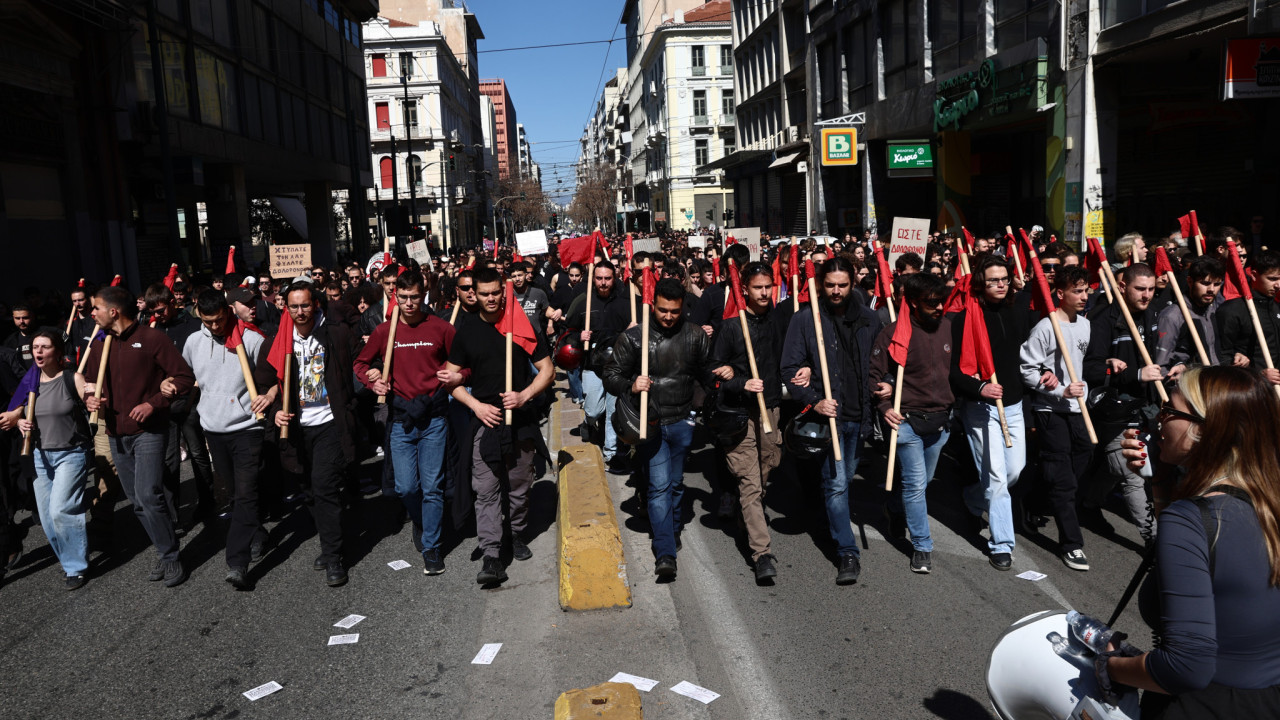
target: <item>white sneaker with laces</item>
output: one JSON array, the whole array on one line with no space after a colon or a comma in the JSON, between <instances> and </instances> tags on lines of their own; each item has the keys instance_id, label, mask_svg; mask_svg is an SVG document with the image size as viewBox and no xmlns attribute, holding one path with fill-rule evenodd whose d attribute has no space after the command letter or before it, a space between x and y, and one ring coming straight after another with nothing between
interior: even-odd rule
<instances>
[{"instance_id":1,"label":"white sneaker with laces","mask_svg":"<svg viewBox=\"0 0 1280 720\"><path fill-rule=\"evenodd\" d=\"M1075 549L1063 553L1061 557L1064 563L1068 568L1079 571L1088 571L1090 567L1086 556L1082 549Z\"/></svg>"}]
</instances>

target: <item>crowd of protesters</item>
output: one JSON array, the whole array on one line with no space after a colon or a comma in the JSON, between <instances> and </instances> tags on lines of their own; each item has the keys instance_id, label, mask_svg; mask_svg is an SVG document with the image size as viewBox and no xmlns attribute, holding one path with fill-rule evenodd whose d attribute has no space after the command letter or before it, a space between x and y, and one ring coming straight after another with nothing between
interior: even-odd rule
<instances>
[{"instance_id":1,"label":"crowd of protesters","mask_svg":"<svg viewBox=\"0 0 1280 720\"><path fill-rule=\"evenodd\" d=\"M9 313L15 328L0 348L1 509L2 572L20 566L26 529L14 516L25 509L46 534L71 590L83 586L93 571L92 552L110 552L125 499L156 550L149 579L172 587L186 580L181 538L198 523L215 524L226 537L227 583L240 590L254 587L253 565L273 549L268 524L294 511L308 515L320 539L314 566L332 587L349 581L343 550L351 504L393 498L429 576L444 572L450 537L476 535L481 557L478 583L502 583L512 560L528 560L530 487L551 459L540 428L558 391L583 407L582 438L599 445L610 472L632 476L640 512L650 521L656 576L675 578L682 526L691 520L682 492L689 450L708 443L719 450L707 473L722 520L739 519L757 581L777 578L765 499L781 465L818 482L839 585L856 583L862 568L849 513L861 459L894 457L884 519L890 540L910 542L909 570L928 574L934 565L926 491L944 452L957 462L972 533L985 535L993 568L1010 570L1019 532L1038 532L1053 519L1061 560L1072 570L1089 570L1081 525L1110 531L1100 509L1115 494L1148 545L1158 536L1148 478L1127 464L1120 449L1124 429L1153 427L1164 387L1198 364L1246 367L1280 386L1279 255L1224 227L1205 238L1123 236L1110 247L1072 248L1036 230L1029 233L934 233L925 254L894 255L872 238L763 238L751 247L731 235L591 236L553 241L550 254L523 257L511 246L436 256L428 266L392 255L279 279L239 272L195 277L174 269L134 293L118 280L45 294L34 288ZM528 331L505 360L515 311ZM370 458L381 474L352 472Z\"/></svg>"}]
</instances>

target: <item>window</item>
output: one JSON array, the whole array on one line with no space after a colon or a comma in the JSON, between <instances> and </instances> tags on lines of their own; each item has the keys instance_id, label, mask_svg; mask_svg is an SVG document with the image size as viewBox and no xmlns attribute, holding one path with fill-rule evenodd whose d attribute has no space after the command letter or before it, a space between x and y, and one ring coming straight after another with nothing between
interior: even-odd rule
<instances>
[{"instance_id":1,"label":"window","mask_svg":"<svg viewBox=\"0 0 1280 720\"><path fill-rule=\"evenodd\" d=\"M405 118L405 122L408 127L410 132L417 132L418 128L418 111L416 99L412 99L404 103L403 110Z\"/></svg>"},{"instance_id":2,"label":"window","mask_svg":"<svg viewBox=\"0 0 1280 720\"><path fill-rule=\"evenodd\" d=\"M981 8L981 0L934 0L929 4L930 20L928 29L933 47L935 76L949 72L977 60L980 55L978 31Z\"/></svg>"},{"instance_id":3,"label":"window","mask_svg":"<svg viewBox=\"0 0 1280 720\"><path fill-rule=\"evenodd\" d=\"M695 171L709 162L708 140L704 139L695 140Z\"/></svg>"},{"instance_id":4,"label":"window","mask_svg":"<svg viewBox=\"0 0 1280 720\"><path fill-rule=\"evenodd\" d=\"M736 136L732 133L728 133L723 140L723 151L725 156L733 154L736 150Z\"/></svg>"},{"instance_id":5,"label":"window","mask_svg":"<svg viewBox=\"0 0 1280 720\"><path fill-rule=\"evenodd\" d=\"M423 168L421 159L415 155L411 155L406 160L406 170L407 176L413 184L415 188L421 188L422 184L422 172Z\"/></svg>"},{"instance_id":6,"label":"window","mask_svg":"<svg viewBox=\"0 0 1280 720\"><path fill-rule=\"evenodd\" d=\"M386 54L376 54L372 56L372 76L376 78L383 78L387 77L387 73Z\"/></svg>"},{"instance_id":7,"label":"window","mask_svg":"<svg viewBox=\"0 0 1280 720\"><path fill-rule=\"evenodd\" d=\"M384 189L390 189L394 187L394 167L392 159L388 157L384 157L379 160L380 180L380 186Z\"/></svg>"},{"instance_id":8,"label":"window","mask_svg":"<svg viewBox=\"0 0 1280 720\"><path fill-rule=\"evenodd\" d=\"M386 102L379 102L375 104L376 130L389 131L391 128L389 117L389 104Z\"/></svg>"},{"instance_id":9,"label":"window","mask_svg":"<svg viewBox=\"0 0 1280 720\"><path fill-rule=\"evenodd\" d=\"M722 75L732 75L733 69L733 54L731 45L720 45L720 61L719 65Z\"/></svg>"},{"instance_id":10,"label":"window","mask_svg":"<svg viewBox=\"0 0 1280 720\"><path fill-rule=\"evenodd\" d=\"M693 114L695 117L695 123L698 123L697 118L702 118L702 122L705 123L705 117L707 114L707 99L705 90L695 90L693 93Z\"/></svg>"},{"instance_id":11,"label":"window","mask_svg":"<svg viewBox=\"0 0 1280 720\"><path fill-rule=\"evenodd\" d=\"M918 51L913 41L919 22L916 3L905 0L892 0L882 6L880 27L884 56L885 94L892 95L902 92L916 85L914 74Z\"/></svg>"},{"instance_id":12,"label":"window","mask_svg":"<svg viewBox=\"0 0 1280 720\"><path fill-rule=\"evenodd\" d=\"M822 117L827 118L835 117L841 114L842 99L839 87L838 59L834 42L826 42L818 45L817 54L819 101Z\"/></svg>"},{"instance_id":13,"label":"window","mask_svg":"<svg viewBox=\"0 0 1280 720\"><path fill-rule=\"evenodd\" d=\"M875 87L874 40L871 30L870 16L866 16L847 27L844 38L845 60L849 108L855 110L866 106L876 101Z\"/></svg>"},{"instance_id":14,"label":"window","mask_svg":"<svg viewBox=\"0 0 1280 720\"><path fill-rule=\"evenodd\" d=\"M721 109L722 121L731 122L735 112L734 93L732 89L722 89L721 94Z\"/></svg>"},{"instance_id":15,"label":"window","mask_svg":"<svg viewBox=\"0 0 1280 720\"><path fill-rule=\"evenodd\" d=\"M403 52L399 54L400 66L400 75L404 78L412 78L414 74L413 70L414 60L412 53Z\"/></svg>"},{"instance_id":16,"label":"window","mask_svg":"<svg viewBox=\"0 0 1280 720\"><path fill-rule=\"evenodd\" d=\"M1043 37L1049 34L1050 15L1052 10L1050 3L1043 0L995 0L996 46L999 52L1036 37ZM1156 4L1156 0L1148 0L1148 5Z\"/></svg>"},{"instance_id":17,"label":"window","mask_svg":"<svg viewBox=\"0 0 1280 720\"><path fill-rule=\"evenodd\" d=\"M691 49L691 63L693 75L706 75L705 50L703 46L693 46Z\"/></svg>"},{"instance_id":18,"label":"window","mask_svg":"<svg viewBox=\"0 0 1280 720\"><path fill-rule=\"evenodd\" d=\"M339 19L340 17L338 11L330 0L325 0L324 5L324 16L329 25L336 30L339 28Z\"/></svg>"}]
</instances>

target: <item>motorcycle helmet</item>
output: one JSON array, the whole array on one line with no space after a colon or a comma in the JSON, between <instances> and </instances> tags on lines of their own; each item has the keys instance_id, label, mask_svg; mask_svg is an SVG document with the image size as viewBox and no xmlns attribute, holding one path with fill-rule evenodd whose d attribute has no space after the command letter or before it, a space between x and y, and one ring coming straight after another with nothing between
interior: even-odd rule
<instances>
[{"instance_id":1,"label":"motorcycle helmet","mask_svg":"<svg viewBox=\"0 0 1280 720\"><path fill-rule=\"evenodd\" d=\"M555 365L566 371L574 370L580 367L585 357L585 353L579 332L571 329L564 332L557 338L554 359Z\"/></svg>"},{"instance_id":2,"label":"motorcycle helmet","mask_svg":"<svg viewBox=\"0 0 1280 720\"><path fill-rule=\"evenodd\" d=\"M826 418L807 407L789 423L785 436L786 447L798 458L809 459L821 459L832 447L830 424Z\"/></svg>"},{"instance_id":3,"label":"motorcycle helmet","mask_svg":"<svg viewBox=\"0 0 1280 720\"><path fill-rule=\"evenodd\" d=\"M618 441L630 445L640 444L640 421L638 404L633 402L629 397L619 396L616 401L615 410L612 416L612 422ZM656 413L649 413L647 439L654 439L659 431Z\"/></svg>"},{"instance_id":4,"label":"motorcycle helmet","mask_svg":"<svg viewBox=\"0 0 1280 720\"><path fill-rule=\"evenodd\" d=\"M1104 704L1095 676L1092 653L1071 634L1064 611L1042 611L1019 620L1007 629L996 642L987 666L986 681L993 709L1001 720L1064 720L1068 718L1089 717L1095 720L1136 720L1139 716L1139 699L1136 690L1121 695L1119 706Z\"/></svg>"},{"instance_id":5,"label":"motorcycle helmet","mask_svg":"<svg viewBox=\"0 0 1280 720\"><path fill-rule=\"evenodd\" d=\"M748 426L748 416L742 409L719 406L712 410L706 417L705 425L712 434L718 444L723 447L732 447L742 440L746 434Z\"/></svg>"}]
</instances>

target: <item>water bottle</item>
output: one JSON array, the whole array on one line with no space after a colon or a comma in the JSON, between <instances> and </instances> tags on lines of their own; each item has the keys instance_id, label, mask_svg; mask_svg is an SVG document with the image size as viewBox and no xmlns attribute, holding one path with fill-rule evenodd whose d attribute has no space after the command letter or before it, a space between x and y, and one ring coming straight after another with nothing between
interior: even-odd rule
<instances>
[{"instance_id":1,"label":"water bottle","mask_svg":"<svg viewBox=\"0 0 1280 720\"><path fill-rule=\"evenodd\" d=\"M1149 479L1153 477L1153 459L1150 455L1151 433L1143 430L1138 433L1137 439L1143 442L1148 449L1148 456L1145 463L1139 469L1137 474L1141 477Z\"/></svg>"},{"instance_id":2,"label":"water bottle","mask_svg":"<svg viewBox=\"0 0 1280 720\"><path fill-rule=\"evenodd\" d=\"M1066 619L1072 634L1085 646L1095 653L1100 654L1106 652L1107 645L1112 635L1112 630L1100 621L1073 610L1068 612Z\"/></svg>"}]
</instances>

